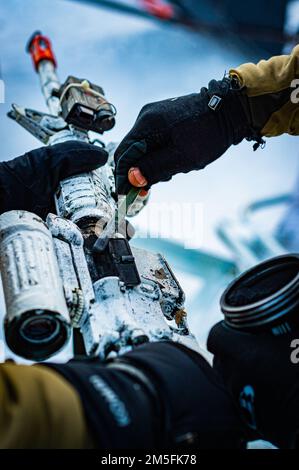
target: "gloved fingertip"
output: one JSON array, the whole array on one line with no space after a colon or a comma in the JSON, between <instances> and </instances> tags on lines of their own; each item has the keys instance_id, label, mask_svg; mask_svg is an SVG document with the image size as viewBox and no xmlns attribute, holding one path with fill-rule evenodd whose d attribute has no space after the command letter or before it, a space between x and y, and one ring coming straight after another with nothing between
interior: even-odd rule
<instances>
[{"instance_id":1,"label":"gloved fingertip","mask_svg":"<svg viewBox=\"0 0 299 470\"><path fill-rule=\"evenodd\" d=\"M97 148L95 147L89 151L88 154L82 154L81 162L87 171L90 170L96 169L100 167L105 165L107 163L108 157L109 155L107 151L101 148Z\"/></svg>"},{"instance_id":2,"label":"gloved fingertip","mask_svg":"<svg viewBox=\"0 0 299 470\"><path fill-rule=\"evenodd\" d=\"M128 179L131 185L137 187L143 187L147 185L148 183L147 179L144 177L139 168L137 168L133 167L129 169L128 174Z\"/></svg>"},{"instance_id":3,"label":"gloved fingertip","mask_svg":"<svg viewBox=\"0 0 299 470\"><path fill-rule=\"evenodd\" d=\"M129 182L127 177L117 176L116 179L116 193L119 195L126 195L130 190L131 186Z\"/></svg>"},{"instance_id":4,"label":"gloved fingertip","mask_svg":"<svg viewBox=\"0 0 299 470\"><path fill-rule=\"evenodd\" d=\"M94 155L95 157L96 158L101 159L105 159L107 160L109 155L106 149L102 147L98 146L97 146L90 144L90 155Z\"/></svg>"}]
</instances>

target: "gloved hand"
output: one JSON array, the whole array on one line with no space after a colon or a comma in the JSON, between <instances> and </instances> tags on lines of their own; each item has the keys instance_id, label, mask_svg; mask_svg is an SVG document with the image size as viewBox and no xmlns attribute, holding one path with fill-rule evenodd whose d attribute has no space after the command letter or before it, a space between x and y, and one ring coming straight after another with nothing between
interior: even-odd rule
<instances>
[{"instance_id":1,"label":"gloved hand","mask_svg":"<svg viewBox=\"0 0 299 470\"><path fill-rule=\"evenodd\" d=\"M134 126L121 143L115 152L116 174L116 189L118 193L126 194L130 187L129 182L134 185L148 189L151 185L160 181L167 181L174 175L181 172L187 173L192 170L201 169L219 157L233 144L239 143L242 139L250 134L247 118L243 108L244 97L242 92L232 88L232 81L225 77L222 81L211 80L208 89L203 87L200 93L180 97L149 104L143 107ZM221 98L216 110L211 109L211 98L215 95ZM139 171L131 171L128 181L128 171L137 167Z\"/></svg>"},{"instance_id":2,"label":"gloved hand","mask_svg":"<svg viewBox=\"0 0 299 470\"><path fill-rule=\"evenodd\" d=\"M101 148L82 142L74 141L70 141L52 146L39 148L25 154L10 161L0 163L0 213L15 209L31 211L43 218L45 218L49 212L55 212L54 201L53 195L60 181L70 176L84 172L93 170L105 164L107 160L108 156L107 152Z\"/></svg>"},{"instance_id":3,"label":"gloved hand","mask_svg":"<svg viewBox=\"0 0 299 470\"><path fill-rule=\"evenodd\" d=\"M292 97L296 97L292 82L295 78L299 78L299 46L296 46L290 55L277 56L257 64L245 64L236 69L230 70L230 78L225 78L221 81L211 81L207 89L203 88L200 93L167 100L147 105L142 109L134 126L121 143L115 153L116 169L116 188L119 193L127 193L131 184L135 186L148 188L156 182L169 180L175 174L203 168L218 158L233 144L237 144L244 138L256 141L255 149L262 141L263 136L271 137L286 133L299 136L299 102L292 102ZM209 105L213 105L213 96L221 98L220 102L213 111Z\"/></svg>"},{"instance_id":4,"label":"gloved hand","mask_svg":"<svg viewBox=\"0 0 299 470\"><path fill-rule=\"evenodd\" d=\"M296 435L299 430L299 364L294 364L291 359L292 348L290 343L298 336L298 332L279 337L275 337L269 334L253 334L236 331L229 327L222 321L214 326L210 332L208 339L208 350L215 355L213 367L222 378L232 395L243 417L253 434L253 439L260 438L271 442L282 449L296 446Z\"/></svg>"}]
</instances>

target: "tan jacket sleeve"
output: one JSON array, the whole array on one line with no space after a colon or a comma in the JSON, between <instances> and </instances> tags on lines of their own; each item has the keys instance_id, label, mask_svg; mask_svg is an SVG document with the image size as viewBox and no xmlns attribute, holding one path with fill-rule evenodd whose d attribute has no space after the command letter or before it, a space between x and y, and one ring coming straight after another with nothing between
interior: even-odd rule
<instances>
[{"instance_id":1,"label":"tan jacket sleeve","mask_svg":"<svg viewBox=\"0 0 299 470\"><path fill-rule=\"evenodd\" d=\"M89 439L83 411L80 399L76 391L65 379L55 372L42 366L36 365L32 366L18 365L11 363L0 364L0 448L91 448L91 439Z\"/></svg>"},{"instance_id":2,"label":"tan jacket sleeve","mask_svg":"<svg viewBox=\"0 0 299 470\"><path fill-rule=\"evenodd\" d=\"M292 135L299 135L299 45L297 45L289 55L284 55L272 57L268 60L262 60L256 64L250 63L243 64L235 69L230 69L230 75L237 77L242 86L246 88L247 96L251 99L252 103L256 103L258 97L264 97L265 106L271 105L271 111L275 110L270 115L262 130L261 134L269 137L279 135L283 133L288 133ZM278 104L279 109L275 109L275 99ZM286 97L283 103L281 100L282 96Z\"/></svg>"}]
</instances>

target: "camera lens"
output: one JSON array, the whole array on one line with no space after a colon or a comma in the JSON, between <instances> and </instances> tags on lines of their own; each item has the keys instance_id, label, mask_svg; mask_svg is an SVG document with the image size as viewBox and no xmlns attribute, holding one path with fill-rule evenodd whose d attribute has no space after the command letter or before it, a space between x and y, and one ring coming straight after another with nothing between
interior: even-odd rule
<instances>
[{"instance_id":1,"label":"camera lens","mask_svg":"<svg viewBox=\"0 0 299 470\"><path fill-rule=\"evenodd\" d=\"M299 328L299 255L284 255L266 261L245 272L230 284L223 294L220 301L221 310L224 314L226 323L233 328L250 332L263 332L267 331L276 336L284 334Z\"/></svg>"}]
</instances>

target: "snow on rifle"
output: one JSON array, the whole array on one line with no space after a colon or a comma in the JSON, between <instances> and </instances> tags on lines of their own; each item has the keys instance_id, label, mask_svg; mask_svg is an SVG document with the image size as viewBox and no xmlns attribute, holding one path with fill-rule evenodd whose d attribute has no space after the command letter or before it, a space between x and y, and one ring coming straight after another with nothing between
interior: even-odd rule
<instances>
[{"instance_id":1,"label":"snow on rifle","mask_svg":"<svg viewBox=\"0 0 299 470\"><path fill-rule=\"evenodd\" d=\"M197 342L189 331L184 310L184 293L162 255L131 247L128 240L126 214L133 215L144 207L146 200L136 193L129 208L126 202L123 215L115 199L113 151L116 146L109 144L107 148L109 155L108 163L100 169L62 180L55 195L56 214L49 214L45 222L34 214L24 211L10 211L0 215L0 264L6 304L5 335L7 344L13 352L28 359L39 361L47 359L66 346L69 339L73 338L74 354L97 355L104 359L109 356L121 354L145 342L171 340L184 343L193 349L197 349ZM62 86L59 81L56 72L57 64L48 39L37 31L30 40L28 46L36 70L39 75L41 88L50 113L44 113L14 105L8 115L46 145L73 140L91 142L89 135L90 130L100 134L114 127L116 111L114 105L107 101L102 88L84 79L69 76ZM116 219L123 222L111 233L105 229ZM93 249L96 240L106 237L99 252Z\"/></svg>"}]
</instances>

